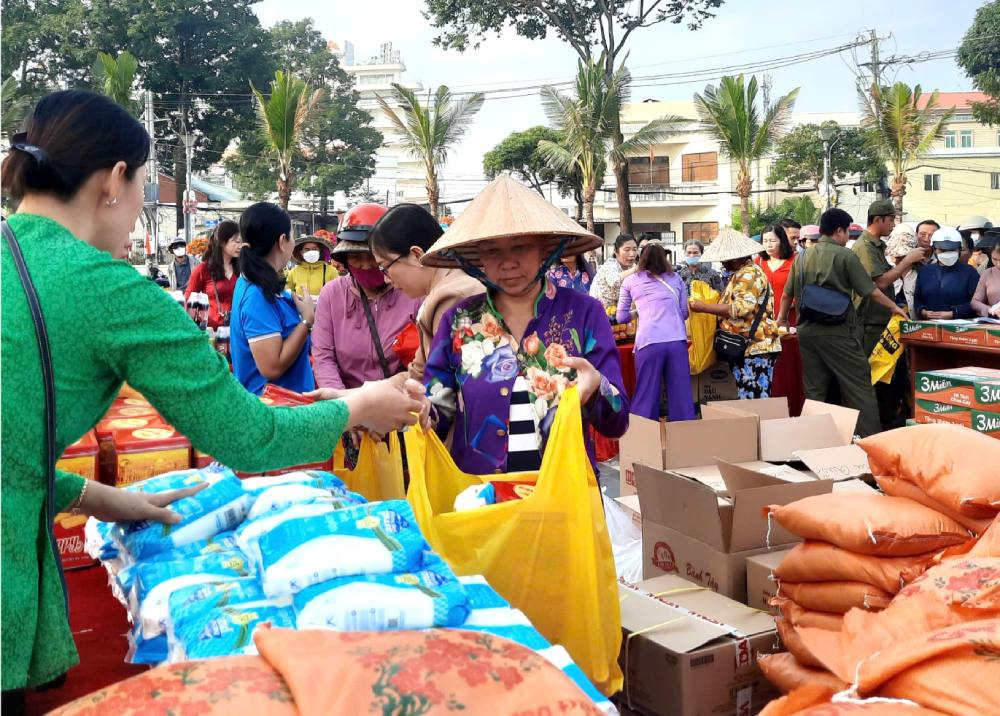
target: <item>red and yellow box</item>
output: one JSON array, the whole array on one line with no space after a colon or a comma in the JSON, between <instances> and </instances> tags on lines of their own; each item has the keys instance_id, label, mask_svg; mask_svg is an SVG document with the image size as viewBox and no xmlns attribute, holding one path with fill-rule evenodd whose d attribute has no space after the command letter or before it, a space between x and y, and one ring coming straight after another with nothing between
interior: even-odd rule
<instances>
[{"instance_id":1,"label":"red and yellow box","mask_svg":"<svg viewBox=\"0 0 1000 716\"><path fill-rule=\"evenodd\" d=\"M91 566L95 561L84 552L84 526L88 517L84 515L74 515L70 513L58 513L53 527L63 569L75 569ZM78 474L89 480L96 480L99 475L98 459L99 447L94 431L90 431L66 449L56 465L58 470Z\"/></svg>"},{"instance_id":2,"label":"red and yellow box","mask_svg":"<svg viewBox=\"0 0 1000 716\"><path fill-rule=\"evenodd\" d=\"M961 425L968 428L972 428L972 413L970 409L961 407L946 403L941 403L927 400L917 399L914 404L914 418L917 423L925 424L930 423L944 423Z\"/></svg>"},{"instance_id":3,"label":"red and yellow box","mask_svg":"<svg viewBox=\"0 0 1000 716\"><path fill-rule=\"evenodd\" d=\"M166 425L133 429L115 430L113 439L115 453L113 483L117 486L125 486L163 473L190 468L191 461L191 445L189 440L174 429Z\"/></svg>"},{"instance_id":4,"label":"red and yellow box","mask_svg":"<svg viewBox=\"0 0 1000 716\"><path fill-rule=\"evenodd\" d=\"M972 322L966 324L952 324L946 323L941 325L941 343L977 347L986 347L988 339L986 325Z\"/></svg>"},{"instance_id":5,"label":"red and yellow box","mask_svg":"<svg viewBox=\"0 0 1000 716\"><path fill-rule=\"evenodd\" d=\"M912 341L929 342L936 343L941 341L941 327L939 323L928 321L918 321L906 320L901 323L900 328L900 337Z\"/></svg>"},{"instance_id":6,"label":"red and yellow box","mask_svg":"<svg viewBox=\"0 0 1000 716\"><path fill-rule=\"evenodd\" d=\"M992 412L1000 412L1000 370L982 367L961 367L932 371L921 371L916 374L915 397L919 400L926 400L938 403L945 403L960 407Z\"/></svg>"}]
</instances>

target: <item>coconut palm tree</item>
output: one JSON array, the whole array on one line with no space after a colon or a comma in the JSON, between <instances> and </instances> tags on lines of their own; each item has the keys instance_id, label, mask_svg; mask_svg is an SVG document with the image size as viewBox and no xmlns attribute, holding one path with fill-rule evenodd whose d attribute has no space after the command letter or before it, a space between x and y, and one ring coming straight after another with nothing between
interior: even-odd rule
<instances>
[{"instance_id":1,"label":"coconut palm tree","mask_svg":"<svg viewBox=\"0 0 1000 716\"><path fill-rule=\"evenodd\" d=\"M277 187L280 206L287 209L294 180L292 165L294 159L301 149L304 128L314 113L323 95L322 89L312 90L306 82L290 72L279 71L275 71L275 78L270 84L271 93L267 98L251 84L251 88L255 96L259 123L270 152L276 157L278 165Z\"/></svg>"},{"instance_id":2,"label":"coconut palm tree","mask_svg":"<svg viewBox=\"0 0 1000 716\"><path fill-rule=\"evenodd\" d=\"M644 152L677 130L678 126L689 120L673 115L655 119L642 127L625 141L616 146L612 142L621 108L628 97L631 75L622 63L608 82L604 70L604 57L597 60L579 61L575 97L567 97L550 86L543 87L541 93L543 108L550 122L564 137L562 142L543 140L538 143L539 151L555 171L567 174L578 172L582 180L582 195L588 231L595 230L593 206L598 184L603 181L608 161L615 162Z\"/></svg>"},{"instance_id":3,"label":"coconut palm tree","mask_svg":"<svg viewBox=\"0 0 1000 716\"><path fill-rule=\"evenodd\" d=\"M471 124L473 118L483 105L485 98L483 93L478 92L461 99L455 99L447 86L441 85L432 95L429 90L425 102L421 103L414 91L393 82L393 99L399 108L395 108L383 97L375 95L382 110L401 135L403 147L412 155L420 159L424 163L426 191L431 213L438 218L440 197L438 181L438 173L445 163L450 152Z\"/></svg>"},{"instance_id":4,"label":"coconut palm tree","mask_svg":"<svg viewBox=\"0 0 1000 716\"><path fill-rule=\"evenodd\" d=\"M0 117L2 117L2 134L8 138L21 130L25 119L31 108L31 100L23 90L15 77L11 74L0 86Z\"/></svg>"},{"instance_id":5,"label":"coconut palm tree","mask_svg":"<svg viewBox=\"0 0 1000 716\"><path fill-rule=\"evenodd\" d=\"M758 83L753 75L747 83L742 73L741 75L722 77L718 87L708 85L703 94L694 94L694 104L705 132L719 142L721 153L731 159L737 167L736 191L740 199L741 224L745 227L750 225L749 197L752 191L751 166L767 154L787 127L798 91L798 87L779 99L767 108L758 101Z\"/></svg>"},{"instance_id":6,"label":"coconut palm tree","mask_svg":"<svg viewBox=\"0 0 1000 716\"><path fill-rule=\"evenodd\" d=\"M126 51L119 54L117 58L105 52L99 52L94 68L95 81L99 90L119 104L132 114L138 114L140 105L133 96L133 86L138 68L138 60L130 53Z\"/></svg>"},{"instance_id":7,"label":"coconut palm tree","mask_svg":"<svg viewBox=\"0 0 1000 716\"><path fill-rule=\"evenodd\" d=\"M863 113L862 126L874 130L870 133L872 149L882 158L893 173L891 184L891 196L895 210L897 223L903 219L903 198L906 192L907 172L928 153L934 142L942 137L944 128L954 113L954 107L942 113L938 107L939 92L934 90L924 103L921 85L910 88L906 83L899 82L884 88L874 84L867 92L860 92L860 99Z\"/></svg>"}]
</instances>

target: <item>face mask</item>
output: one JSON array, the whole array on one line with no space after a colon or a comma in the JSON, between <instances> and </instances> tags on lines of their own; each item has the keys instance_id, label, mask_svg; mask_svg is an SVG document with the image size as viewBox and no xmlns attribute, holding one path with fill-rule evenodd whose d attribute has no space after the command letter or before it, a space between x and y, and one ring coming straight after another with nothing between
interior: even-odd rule
<instances>
[{"instance_id":1,"label":"face mask","mask_svg":"<svg viewBox=\"0 0 1000 716\"><path fill-rule=\"evenodd\" d=\"M303 258L306 263L315 263L319 260L320 256L320 251L316 250L309 250L302 253Z\"/></svg>"},{"instance_id":2,"label":"face mask","mask_svg":"<svg viewBox=\"0 0 1000 716\"><path fill-rule=\"evenodd\" d=\"M689 266L693 267L697 265L702 261L700 256L691 257L693 256L685 256L685 263Z\"/></svg>"},{"instance_id":3,"label":"face mask","mask_svg":"<svg viewBox=\"0 0 1000 716\"><path fill-rule=\"evenodd\" d=\"M367 290L376 290L382 288L385 284L385 277L378 268L362 269L352 267L348 270L360 286Z\"/></svg>"},{"instance_id":4,"label":"face mask","mask_svg":"<svg viewBox=\"0 0 1000 716\"><path fill-rule=\"evenodd\" d=\"M959 251L947 251L938 253L937 256L938 262L942 265L948 267L955 265L959 258Z\"/></svg>"},{"instance_id":5,"label":"face mask","mask_svg":"<svg viewBox=\"0 0 1000 716\"><path fill-rule=\"evenodd\" d=\"M172 250L172 253L178 258L186 256L186 249L183 247L179 247Z\"/></svg>"}]
</instances>

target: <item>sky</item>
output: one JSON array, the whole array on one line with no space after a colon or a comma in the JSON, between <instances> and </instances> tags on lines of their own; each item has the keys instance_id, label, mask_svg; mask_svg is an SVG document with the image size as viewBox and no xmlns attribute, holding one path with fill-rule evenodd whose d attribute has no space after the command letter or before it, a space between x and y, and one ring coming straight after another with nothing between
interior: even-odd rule
<instances>
[{"instance_id":1,"label":"sky","mask_svg":"<svg viewBox=\"0 0 1000 716\"><path fill-rule=\"evenodd\" d=\"M980 0L840 0L833 2L810 0L729 0L698 31L667 23L637 30L631 37L627 64L633 76L725 68L709 73L715 76L738 73L737 66L840 46L873 29L886 40L880 44L882 58L956 49L972 22ZM422 16L423 0L379 0L320 2L313 0L263 0L254 7L266 28L278 21L312 17L318 30L331 40L353 42L358 63L376 52L382 42L391 42L401 53L407 69L404 80L430 87L446 84L456 92L566 81L576 73L576 53L554 36L541 40L527 40L510 31L463 53L443 50L432 43L438 31ZM442 191L445 201L474 195L482 185L482 155L512 132L546 122L537 93L522 97L489 99L445 167ZM852 112L858 110L850 53L845 53L772 70L772 99L799 87L796 113ZM894 67L888 78L943 91L971 90L971 82L951 57ZM675 79L650 80L649 86L634 87L631 100L688 100L708 83L705 78L680 83ZM867 48L860 49L860 61L867 61Z\"/></svg>"}]
</instances>

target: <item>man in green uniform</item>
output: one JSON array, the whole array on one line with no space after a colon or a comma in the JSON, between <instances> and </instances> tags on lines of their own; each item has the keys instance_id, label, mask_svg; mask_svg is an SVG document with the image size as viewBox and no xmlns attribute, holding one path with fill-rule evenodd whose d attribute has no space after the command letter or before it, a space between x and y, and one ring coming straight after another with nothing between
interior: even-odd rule
<instances>
[{"instance_id":1,"label":"man in green uniform","mask_svg":"<svg viewBox=\"0 0 1000 716\"><path fill-rule=\"evenodd\" d=\"M892 301L895 295L894 282L904 276L912 266L922 264L928 253L919 248L913 250L893 266L886 256L884 238L890 234L895 225L895 210L891 201L884 199L873 202L868 208L867 227L852 248L880 292ZM866 298L856 297L855 301L858 317L859 336L866 356L870 356L888 323L891 313L883 303L874 301L874 294ZM892 384L878 383L875 387L882 429L901 427L905 419L905 371L901 371Z\"/></svg>"},{"instance_id":2,"label":"man in green uniform","mask_svg":"<svg viewBox=\"0 0 1000 716\"><path fill-rule=\"evenodd\" d=\"M870 376L869 353L862 347L853 304L849 304L845 320L838 324L819 323L799 314L798 333L803 365L804 388L808 399L826 401L831 382L836 380L844 405L860 411L857 430L862 437L879 432L880 424L877 403ZM820 219L820 241L796 259L785 287L778 320L779 325L787 326L789 311L793 302L800 306L803 286L816 285L850 296L861 297L882 308L888 317L894 313L905 317L905 311L879 291L856 255L846 248L852 217L840 208L827 210Z\"/></svg>"}]
</instances>

